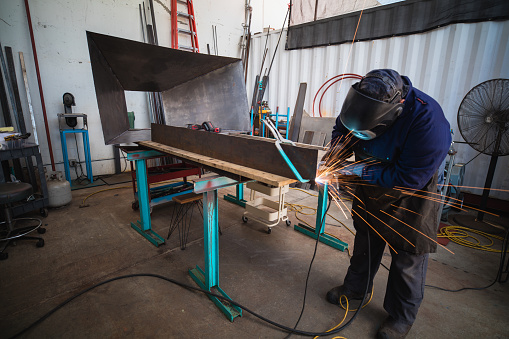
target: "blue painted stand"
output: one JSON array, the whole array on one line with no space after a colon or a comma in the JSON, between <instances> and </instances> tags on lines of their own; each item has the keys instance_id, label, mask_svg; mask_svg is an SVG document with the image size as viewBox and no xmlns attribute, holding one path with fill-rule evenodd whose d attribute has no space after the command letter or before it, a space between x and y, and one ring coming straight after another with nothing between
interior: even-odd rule
<instances>
[{"instance_id":1,"label":"blue painted stand","mask_svg":"<svg viewBox=\"0 0 509 339\"><path fill-rule=\"evenodd\" d=\"M131 223L131 227L157 247L165 243L164 237L162 237L152 230L151 225L150 208L151 206L149 196L148 176L147 171L146 160L150 158L162 156L164 154L157 151L151 150L141 150L134 152L127 152L127 160L135 162L136 169L137 195L140 213L140 220ZM170 201L175 196L182 194L189 193L191 190L187 190L181 192L163 197L164 201ZM169 186L180 185L185 183L176 183L168 185ZM189 184L189 189L191 189L193 185Z\"/></svg>"},{"instance_id":2,"label":"blue painted stand","mask_svg":"<svg viewBox=\"0 0 509 339\"><path fill-rule=\"evenodd\" d=\"M131 227L134 229L157 247L160 245L165 243L165 240L151 229L150 207L148 189L146 163L146 159L135 159L136 175L138 198L140 214L140 219L135 223L131 223Z\"/></svg>"},{"instance_id":3,"label":"blue painted stand","mask_svg":"<svg viewBox=\"0 0 509 339\"><path fill-rule=\"evenodd\" d=\"M93 178L91 160L89 140L88 129L66 129L64 130L60 130L60 136L62 148L66 180L72 185L70 171L68 155L67 151L66 138L67 133L82 133L85 157L87 177L92 184L93 182Z\"/></svg>"},{"instance_id":4,"label":"blue painted stand","mask_svg":"<svg viewBox=\"0 0 509 339\"><path fill-rule=\"evenodd\" d=\"M230 194L224 195L224 199L232 203L234 203L242 207L245 207L246 201L244 198L244 184L238 184L236 187L236 196Z\"/></svg>"},{"instance_id":5,"label":"blue painted stand","mask_svg":"<svg viewBox=\"0 0 509 339\"><path fill-rule=\"evenodd\" d=\"M218 221L218 192L216 188L214 190L203 192L204 231L204 271L198 266L188 271L192 278L200 288L216 293L217 292L226 298L232 300L219 286L219 256ZM242 316L242 310L238 307L221 300L213 296L207 295L214 303L225 315L231 322L238 316Z\"/></svg>"},{"instance_id":6,"label":"blue painted stand","mask_svg":"<svg viewBox=\"0 0 509 339\"><path fill-rule=\"evenodd\" d=\"M317 210L316 219L316 225L314 229L306 225L302 224L295 225L294 228L295 230L305 234L315 239L319 236L319 241L327 245L342 251L344 251L348 248L348 244L336 238L331 236L324 233L324 227L322 227L322 222L324 226L325 224L326 212L327 208L328 198L328 184L319 187L319 193Z\"/></svg>"}]
</instances>

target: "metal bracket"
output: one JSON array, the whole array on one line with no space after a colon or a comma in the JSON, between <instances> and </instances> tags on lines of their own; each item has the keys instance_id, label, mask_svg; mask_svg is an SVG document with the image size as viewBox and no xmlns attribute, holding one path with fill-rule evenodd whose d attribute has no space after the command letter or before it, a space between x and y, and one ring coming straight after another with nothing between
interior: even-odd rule
<instances>
[{"instance_id":1,"label":"metal bracket","mask_svg":"<svg viewBox=\"0 0 509 339\"><path fill-rule=\"evenodd\" d=\"M216 297L209 295L207 295L214 303L225 315L232 323L234 319L239 316L242 316L242 309L225 301L220 300ZM231 299L219 286L215 286L210 288L206 288L204 272L199 266L195 266L197 267L189 270L189 273L195 282L203 289L213 292L214 289L227 299Z\"/></svg>"}]
</instances>

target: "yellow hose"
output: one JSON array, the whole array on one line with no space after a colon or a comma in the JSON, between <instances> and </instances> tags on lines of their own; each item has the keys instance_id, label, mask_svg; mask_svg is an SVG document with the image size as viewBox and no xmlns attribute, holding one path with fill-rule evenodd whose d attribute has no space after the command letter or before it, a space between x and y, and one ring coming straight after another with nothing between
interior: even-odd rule
<instances>
[{"instance_id":1,"label":"yellow hose","mask_svg":"<svg viewBox=\"0 0 509 339\"><path fill-rule=\"evenodd\" d=\"M329 332L332 331L340 326L344 322L349 311L349 303L347 298L343 295L340 296L340 302L342 306L341 300L344 298L346 301L346 311L340 323L328 330L325 332ZM331 339L346 339L345 337L337 336L338 337L334 337ZM315 336L314 339L320 338L319 337L319 336Z\"/></svg>"},{"instance_id":2,"label":"yellow hose","mask_svg":"<svg viewBox=\"0 0 509 339\"><path fill-rule=\"evenodd\" d=\"M442 238L446 238L453 242L466 247L478 250L492 252L496 253L500 253L503 251L492 248L494 244L493 238L494 239L502 241L505 239L499 236L474 229L466 227L460 226L448 226L441 228L438 237ZM487 240L488 244L483 244L475 235L481 236Z\"/></svg>"}]
</instances>

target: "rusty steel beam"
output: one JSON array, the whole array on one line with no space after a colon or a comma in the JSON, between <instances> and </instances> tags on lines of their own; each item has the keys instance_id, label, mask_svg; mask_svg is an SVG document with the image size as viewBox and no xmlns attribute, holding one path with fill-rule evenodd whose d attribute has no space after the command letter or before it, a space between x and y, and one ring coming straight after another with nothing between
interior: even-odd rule
<instances>
[{"instance_id":1,"label":"rusty steel beam","mask_svg":"<svg viewBox=\"0 0 509 339\"><path fill-rule=\"evenodd\" d=\"M214 133L158 124L152 124L152 141L205 156L254 169L293 179L297 179L275 146L273 139L257 137L247 137ZM304 179L314 180L318 163L325 152L323 147L300 144L294 145L282 144L283 150Z\"/></svg>"}]
</instances>

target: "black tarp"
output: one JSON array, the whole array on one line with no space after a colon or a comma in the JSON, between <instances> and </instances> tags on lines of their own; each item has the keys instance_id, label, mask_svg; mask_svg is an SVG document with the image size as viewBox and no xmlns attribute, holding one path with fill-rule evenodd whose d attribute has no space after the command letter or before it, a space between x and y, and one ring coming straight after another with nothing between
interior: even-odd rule
<instances>
[{"instance_id":1,"label":"black tarp","mask_svg":"<svg viewBox=\"0 0 509 339\"><path fill-rule=\"evenodd\" d=\"M501 20L509 20L509 0L409 0L388 5L368 9L363 11L356 36L354 41L364 41L424 32L451 24ZM359 11L334 17L289 27L286 49L298 49L332 45L352 42L361 12Z\"/></svg>"}]
</instances>

